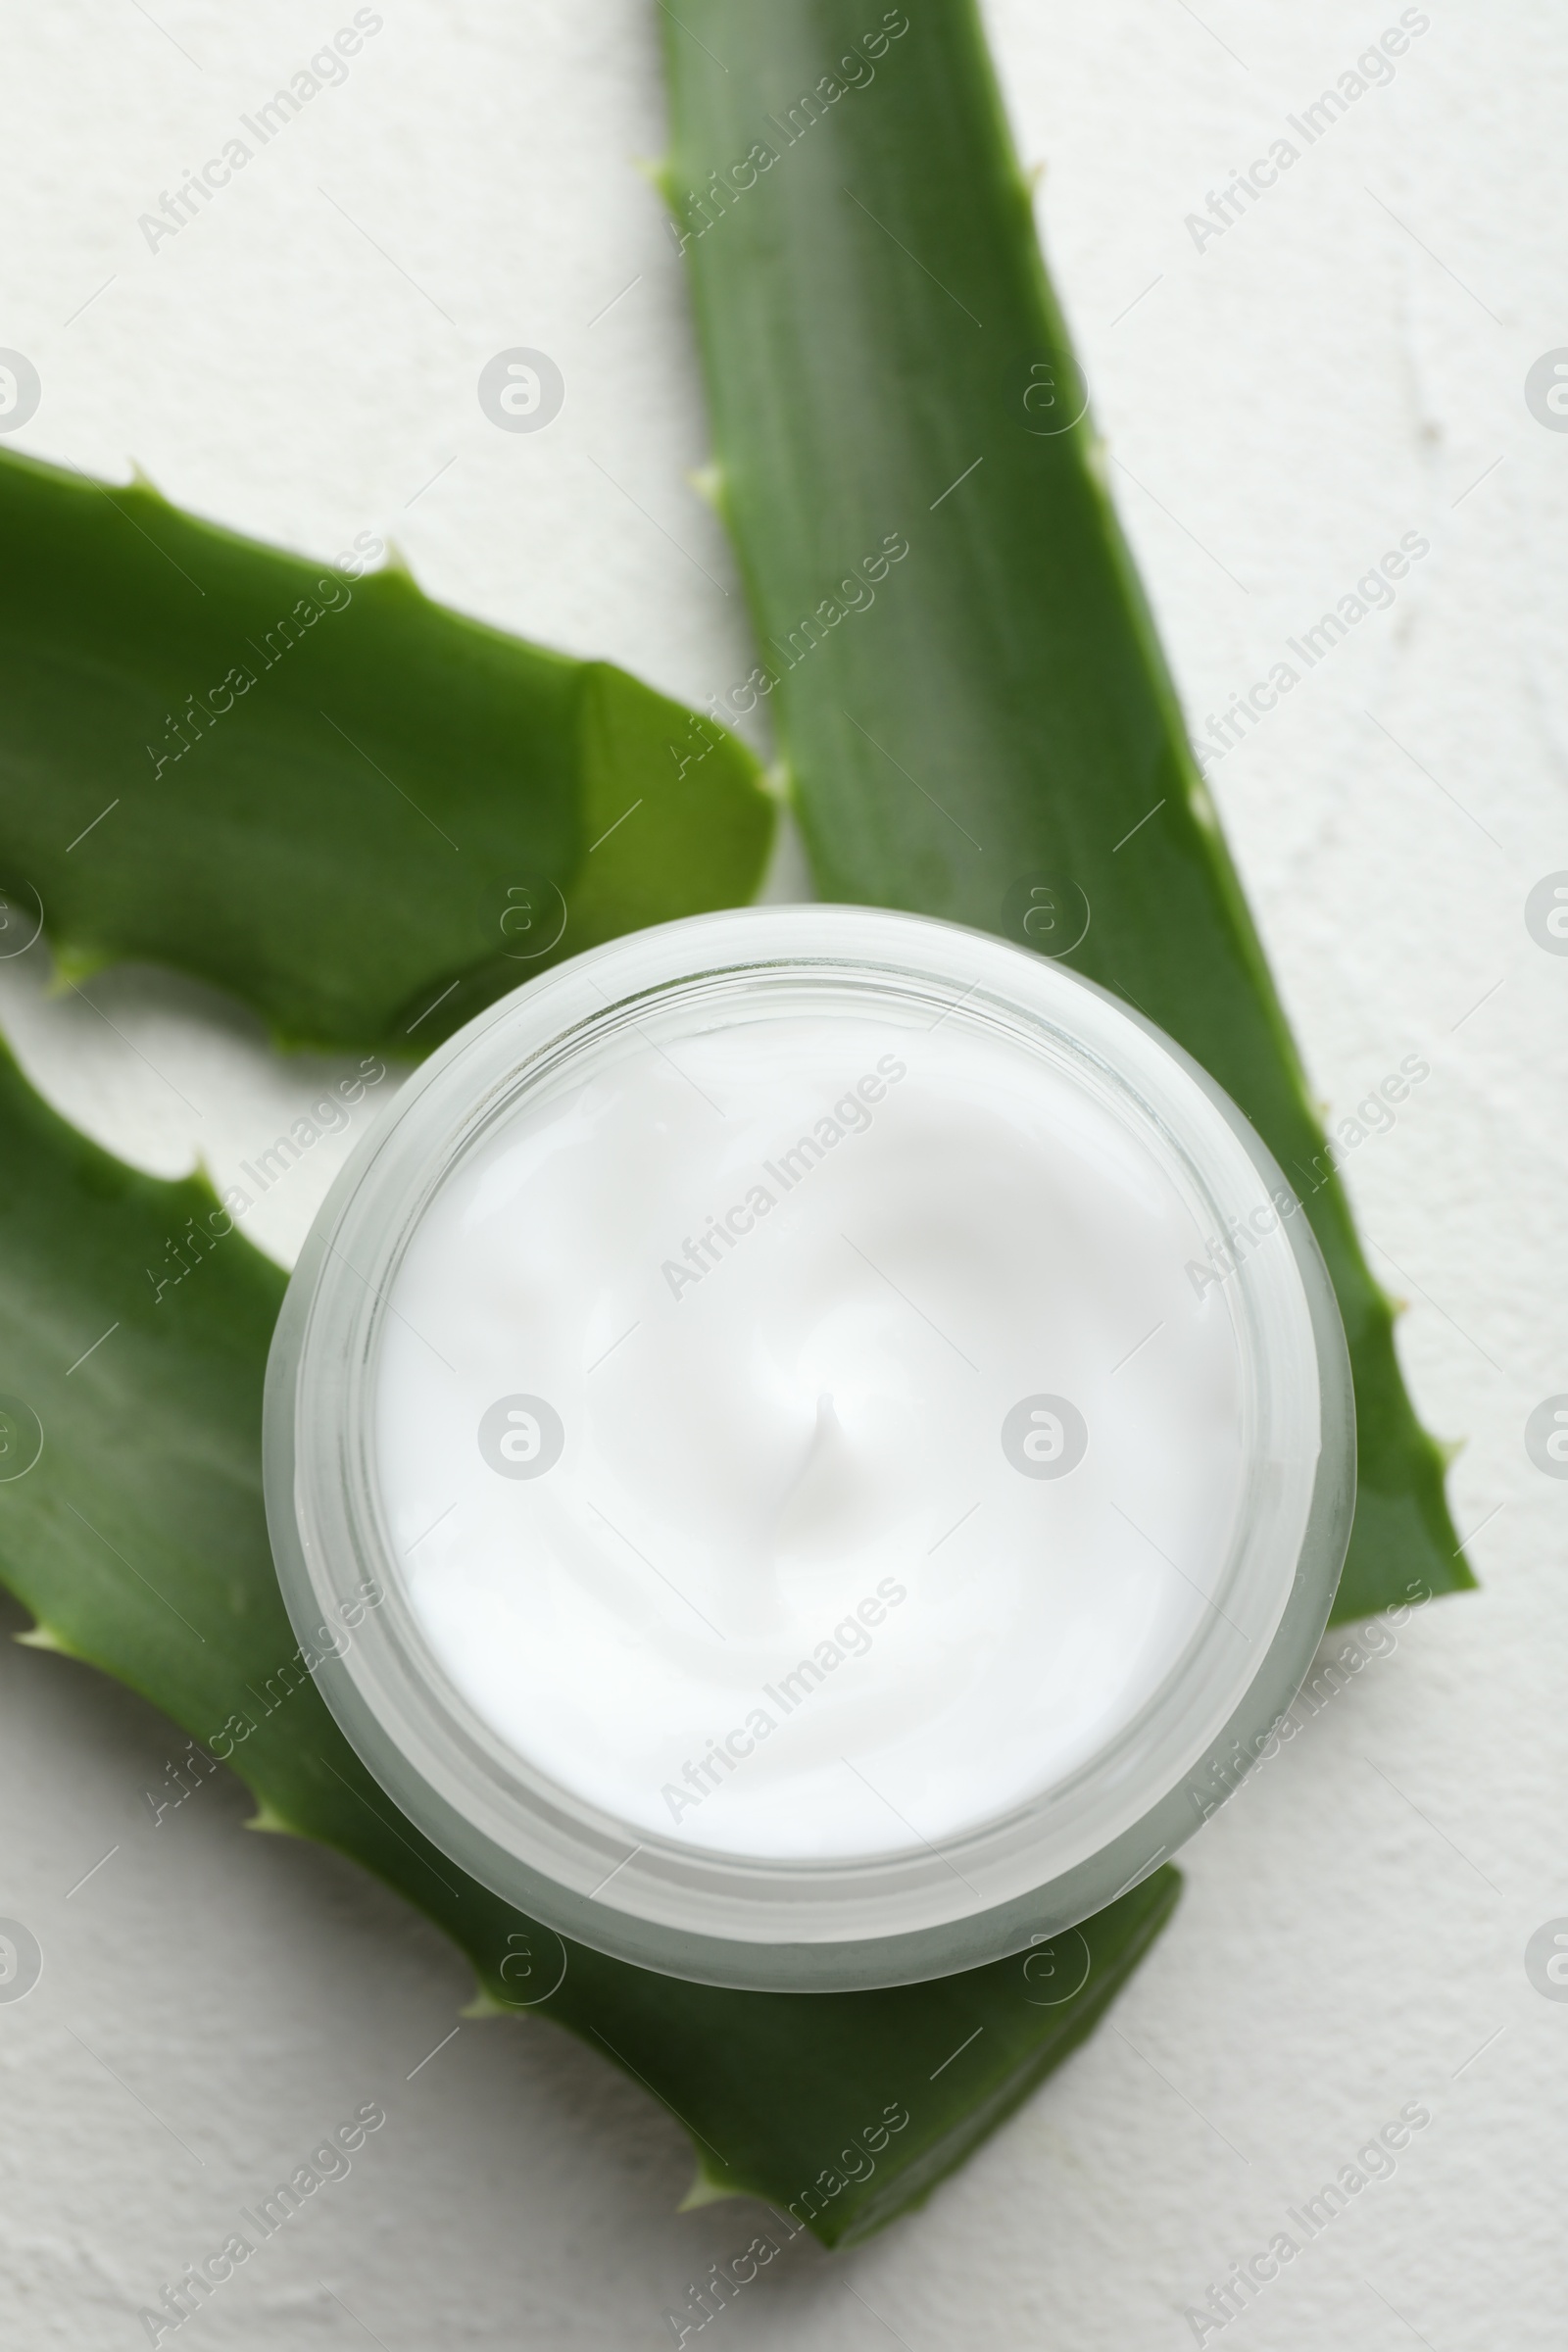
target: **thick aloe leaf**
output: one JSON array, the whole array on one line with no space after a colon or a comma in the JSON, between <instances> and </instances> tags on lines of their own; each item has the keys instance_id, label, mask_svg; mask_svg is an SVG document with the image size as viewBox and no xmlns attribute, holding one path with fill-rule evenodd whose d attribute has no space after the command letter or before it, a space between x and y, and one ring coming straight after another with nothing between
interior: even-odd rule
<instances>
[{"instance_id":1,"label":"thick aloe leaf","mask_svg":"<svg viewBox=\"0 0 1568 2352\"><path fill-rule=\"evenodd\" d=\"M261 1802L260 1826L317 1837L375 1871L446 1929L473 1962L484 2006L560 2022L644 2083L691 2132L706 2192L754 2191L832 2245L862 2237L921 2198L1082 2037L1169 1913L1179 1882L1164 1868L1055 1949L925 1985L845 1996L777 1996L695 1986L562 1944L460 1871L394 1808L346 1744L303 1662L276 1587L262 1505L260 1444L264 1369L285 1277L233 1228L201 1179L172 1184L137 1173L93 1146L49 1110L0 1049L0 1574L38 1620L30 1639L101 1667L148 1696L244 1778Z\"/></svg>"},{"instance_id":2,"label":"thick aloe leaf","mask_svg":"<svg viewBox=\"0 0 1568 2352\"><path fill-rule=\"evenodd\" d=\"M768 698L822 895L943 915L1055 951L1146 1010L1215 1075L1249 1113L1303 1198L1336 1285L1353 1362L1359 1436L1359 1506L1336 1614L1353 1617L1409 1596L1469 1586L1442 1491L1442 1455L1415 1421L1394 1354L1391 1304L1368 1271L1106 492L1104 456L1034 234L1029 190L1014 158L972 0L876 12L859 0L688 0L662 15L674 115L666 186L691 275L711 410L717 497L739 552L760 637L760 662L731 708Z\"/></svg>"},{"instance_id":3,"label":"thick aloe leaf","mask_svg":"<svg viewBox=\"0 0 1568 2352\"><path fill-rule=\"evenodd\" d=\"M741 145L810 169L716 266L739 208L691 160L731 135L724 89L674 58L682 178L707 187L710 233L693 242L728 510L770 647L749 692L772 691L823 889L1013 930L1032 906L1059 919L1086 892L1097 929L1078 960L1152 1009L1228 1081L1287 1158L1319 1151L1295 1061L1080 427L1020 458L1001 422L1004 378L1030 434L1072 381L969 12L946 7L911 33L898 13L838 78L840 11L774 0L763 22L689 0L681 26L724 41L741 111L775 90L782 111ZM559 890L571 914L559 954L651 919L750 896L771 829L751 763L726 736L694 762L690 716L602 665L567 663L435 611L395 571L331 597L332 577L181 518L147 490L113 491L0 457L13 588L1 591L0 882L42 898L53 939L74 969L133 954L182 965L257 1003L280 1037L321 1044L424 1045L516 979ZM35 1611L40 1640L114 1671L232 1760L261 1798L263 1825L314 1835L366 1862L448 1928L473 1960L485 2004L554 2017L646 2082L693 2133L705 2189L761 2193L832 2243L854 2242L921 2198L1087 2032L1168 1914L1178 1881L1162 1870L1081 1929L1085 1982L1063 2001L1036 1958L881 1994L797 1999L694 1988L560 1943L453 1870L362 1773L306 1675L276 1595L259 1501L261 1374L281 1278L224 1224L205 1187L140 1178L64 1128L7 1064L0 1072L0 1346L14 1390L0 1420L0 1571ZM1386 1562L1363 1543L1353 1606L1464 1580L1426 1556L1446 1526L1433 1461L1396 1382L1385 1314L1331 1183L1312 1201L1351 1326ZM898 284L866 239L898 221L897 245L937 228L1004 304L984 368L930 335L936 301ZM922 60L876 140L846 137L839 110L905 56ZM1156 862L1134 885L1114 865L1144 781ZM221 710L229 618L249 622L260 662ZM191 1275L158 1297L140 1269L167 1268L172 1238L191 1256ZM991 830L993 884L941 835L950 821L974 844ZM833 172L872 223L863 233L834 213ZM971 423L978 454L923 482ZM1160 931L1171 920L1197 930L1189 969ZM625 813L638 800L660 819L651 839ZM358 760L389 795L368 810ZM980 518L948 511L982 481ZM312 712L348 745L323 754ZM891 757L903 803L876 777Z\"/></svg>"},{"instance_id":4,"label":"thick aloe leaf","mask_svg":"<svg viewBox=\"0 0 1568 2352\"><path fill-rule=\"evenodd\" d=\"M755 760L735 738L602 662L580 662L519 641L433 605L397 565L356 580L181 514L148 485L113 486L0 451L0 884L29 909L40 900L47 933L70 972L132 956L178 966L252 1003L283 1042L408 1053L429 1047L493 998L560 956L651 922L749 900L760 882L774 823Z\"/></svg>"}]
</instances>

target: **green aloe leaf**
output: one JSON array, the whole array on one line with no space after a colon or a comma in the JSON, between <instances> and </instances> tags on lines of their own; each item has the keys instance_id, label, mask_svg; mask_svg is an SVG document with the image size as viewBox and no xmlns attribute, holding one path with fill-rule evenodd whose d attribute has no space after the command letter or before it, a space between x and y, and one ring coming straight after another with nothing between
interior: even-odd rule
<instances>
[{"instance_id":1,"label":"green aloe leaf","mask_svg":"<svg viewBox=\"0 0 1568 2352\"><path fill-rule=\"evenodd\" d=\"M285 1277L230 1225L203 1179L171 1183L136 1172L90 1144L46 1106L0 1049L0 1574L38 1621L29 1639L109 1671L169 1712L209 1754L229 1760L261 1801L257 1826L318 1838L377 1873L449 1932L474 1964L483 2012L510 2010L565 2025L636 2078L687 2127L701 2162L697 2195L755 2192L786 2215L775 2239L805 2224L828 2244L858 2240L921 2198L1083 2037L1171 1910L1178 1877L1163 1868L1052 1950L927 1984L855 1995L781 1996L698 1987L563 1944L460 1871L391 1805L342 1738L304 1662L278 1594L262 1507L260 1438L264 1365ZM168 1284L171 1249L186 1273Z\"/></svg>"},{"instance_id":2,"label":"green aloe leaf","mask_svg":"<svg viewBox=\"0 0 1568 2352\"><path fill-rule=\"evenodd\" d=\"M1039 246L972 0L879 10L863 0L691 0L661 17L673 106L666 191L690 269L712 420L715 494L738 550L760 639L760 664L730 698L737 713L768 699L821 894L941 915L1054 950L1145 1010L1197 1056L1248 1112L1304 1200L1334 1281L1350 1345L1359 1430L1359 1507L1336 1611L1343 1618L1471 1584L1444 1499L1441 1451L1417 1424L1395 1358L1392 1304L1370 1276L1107 493L1104 453Z\"/></svg>"},{"instance_id":3,"label":"green aloe leaf","mask_svg":"<svg viewBox=\"0 0 1568 2352\"><path fill-rule=\"evenodd\" d=\"M871 32L827 0L689 0L669 37L677 138L670 181L691 253L727 513L759 618L763 658L733 709L771 695L818 879L826 894L939 912L1038 943L1038 924L1090 914L1075 961L1152 1011L1231 1087L1302 1185L1340 1291L1357 1371L1364 1495L1341 1613L1460 1585L1434 1449L1415 1425L1394 1360L1388 1305L1366 1272L1109 507L1062 324L1044 277L972 9L956 0ZM0 594L0 881L36 895L68 971L136 955L183 967L251 1001L283 1041L401 1050L426 1045L542 962L626 928L752 895L772 828L754 763L733 740L603 664L566 662L438 611L396 569L356 584L182 517L144 486L115 490L0 454L0 510L13 559ZM1024 1958L922 1987L804 1999L694 1988L559 1942L461 1875L392 1809L335 1732L282 1614L265 1540L258 1446L262 1372L282 1278L226 1224L204 1184L167 1185L125 1169L57 1120L7 1062L0 1074L0 1571L38 1618L37 1640L118 1674L232 1761L260 1798L260 1825L318 1837L372 1868L447 1928L473 1960L485 2007L534 2011L585 2035L680 2117L700 2152L700 2193L754 2190L838 2244L856 2241L924 2195L1088 2031L1169 1913L1178 1880L1162 1869L1081 1929L1084 1983L1062 2000ZM551 950L535 951L557 897L570 919ZM191 1272L156 1291L173 1244Z\"/></svg>"},{"instance_id":4,"label":"green aloe leaf","mask_svg":"<svg viewBox=\"0 0 1568 2352\"><path fill-rule=\"evenodd\" d=\"M737 739L603 662L582 662L530 645L435 606L398 565L356 580L184 515L143 482L121 488L0 451L0 881L24 906L40 900L51 945L73 977L121 958L155 959L216 984L254 1004L281 1043L408 1053L424 1049L554 958L647 923L750 900L760 883L775 821L756 761Z\"/></svg>"}]
</instances>

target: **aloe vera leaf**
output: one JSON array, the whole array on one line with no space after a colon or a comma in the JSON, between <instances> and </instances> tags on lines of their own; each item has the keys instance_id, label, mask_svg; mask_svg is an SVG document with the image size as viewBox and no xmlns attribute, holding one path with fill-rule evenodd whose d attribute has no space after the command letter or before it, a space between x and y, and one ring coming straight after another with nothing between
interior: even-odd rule
<instances>
[{"instance_id":1,"label":"aloe vera leaf","mask_svg":"<svg viewBox=\"0 0 1568 2352\"><path fill-rule=\"evenodd\" d=\"M738 739L613 667L543 650L435 606L397 565L356 580L182 514L147 485L110 486L9 452L0 458L0 882L29 910L37 900L63 968L74 975L123 957L169 963L242 997L286 1044L411 1053L430 1047L487 1003L563 956L658 920L748 901L759 887L775 822L757 762Z\"/></svg>"},{"instance_id":2,"label":"aloe vera leaf","mask_svg":"<svg viewBox=\"0 0 1568 2352\"><path fill-rule=\"evenodd\" d=\"M1304 1201L1336 1288L1351 1352L1358 1422L1360 1501L1335 1612L1340 1619L1472 1584L1444 1499L1442 1453L1416 1422L1393 1349L1393 1303L1371 1278L1209 796L1191 753L1174 690L1106 487L1106 463L1033 227L1030 192L1016 163L973 0L877 12L860 0L693 0L661 18L673 114L665 188L689 269L710 408L716 499L737 548L756 625L766 691L821 895L943 915L1034 945L1049 922L1075 968L1125 996L1181 1042L1245 1108Z\"/></svg>"},{"instance_id":3,"label":"aloe vera leaf","mask_svg":"<svg viewBox=\"0 0 1568 2352\"><path fill-rule=\"evenodd\" d=\"M259 1799L259 1823L321 1839L374 1871L443 1927L472 1961L484 2005L509 2009L547 1993L532 2014L567 2027L648 2087L688 2129L711 2190L754 2193L799 2213L827 2244L861 2237L921 2198L1081 2037L1170 1912L1178 1877L1161 1869L1082 1929L1093 1964L1075 1998L1040 2006L1053 1987L1015 1959L934 1984L851 1995L778 1996L691 1985L562 1942L465 1875L398 1811L357 1760L301 1661L272 1569L262 1499L260 1438L265 1359L286 1278L224 1219L205 1179L171 1183L136 1172L90 1143L50 1109L0 1052L0 1576L37 1619L35 1639L119 1677L235 1768ZM190 1269L159 1294L154 1281L181 1261Z\"/></svg>"}]
</instances>

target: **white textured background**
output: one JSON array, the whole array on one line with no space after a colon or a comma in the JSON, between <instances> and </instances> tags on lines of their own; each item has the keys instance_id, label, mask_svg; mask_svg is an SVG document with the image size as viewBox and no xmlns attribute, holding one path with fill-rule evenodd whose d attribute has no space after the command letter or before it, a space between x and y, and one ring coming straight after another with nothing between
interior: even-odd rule
<instances>
[{"instance_id":1,"label":"white textured background","mask_svg":"<svg viewBox=\"0 0 1568 2352\"><path fill-rule=\"evenodd\" d=\"M1194 2340L1180 2313L1410 2099L1434 2124L1229 2329L1242 2352L1561 2345L1566 2006L1526 1981L1526 1938L1568 1907L1562 1833L1567 1492L1525 1456L1526 1413L1568 1383L1564 960L1526 934L1527 892L1568 861L1567 437L1529 414L1526 369L1568 339L1560 200L1568 30L1544 6L1431 7L1431 30L1243 221L1197 253L1183 220L1398 17L1393 2L1278 10L1255 0L995 0L989 12L1024 160L1046 160L1041 219L1114 457L1116 488L1198 728L1409 529L1431 538L1431 557L1211 775L1318 1088L1340 1117L1411 1052L1434 1073L1348 1170L1376 1268L1408 1300L1403 1356L1428 1423L1467 1442L1452 1492L1485 1592L1431 1606L1187 1849L1187 1899L1106 2029L922 2212L847 2260L799 2242L701 2340L843 2351L1033 2345L1146 2352ZM135 220L351 16L345 0L275 0L239 22L209 0L8 0L0 340L33 359L44 398L17 445L121 477L132 457L178 502L328 560L365 529L397 541L432 594L699 698L749 663L726 550L686 477L706 451L682 287L639 163L661 146L661 90L646 0L386 0L384 30L195 223L149 254ZM7 1644L0 1659L0 1911L28 1921L46 1952L36 1990L0 2013L4 2341L108 2352L145 2340L135 2313L363 2100L384 2101L388 2126L188 2327L211 2346L657 2346L688 2284L752 2234L745 2206L675 2215L690 2159L669 2119L588 2051L543 2023L468 2025L410 2082L469 1987L442 1939L346 1863L289 1840L243 1836L244 1794L221 1775L155 1829L148 1799L182 1744L154 1712L82 1668ZM239 1013L152 973L108 975L85 1004L47 1002L33 957L0 966L0 1018L49 1094L97 1136L160 1171L229 1163L270 1137L317 1071L270 1059ZM565 372L566 409L537 436L498 433L475 404L479 366L513 344L543 346ZM329 1143L250 1222L286 1256L325 1186Z\"/></svg>"}]
</instances>

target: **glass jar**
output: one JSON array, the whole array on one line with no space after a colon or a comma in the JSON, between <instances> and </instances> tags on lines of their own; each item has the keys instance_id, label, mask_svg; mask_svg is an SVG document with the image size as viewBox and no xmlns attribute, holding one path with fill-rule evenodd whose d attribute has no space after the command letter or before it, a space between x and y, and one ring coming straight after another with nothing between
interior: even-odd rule
<instances>
[{"instance_id":1,"label":"glass jar","mask_svg":"<svg viewBox=\"0 0 1568 2352\"><path fill-rule=\"evenodd\" d=\"M311 1231L277 1326L268 1377L265 1483L283 1595L338 1723L379 1784L452 1860L559 1934L652 1969L717 1984L808 1991L912 1982L980 1965L1059 1934L1135 1884L1200 1825L1290 1702L1321 1638L1348 1543L1354 1492L1354 1425L1344 1331L1306 1217L1262 1143L1218 1087L1149 1021L1058 964L959 927L871 908L813 906L736 909L626 937L555 967L485 1011L422 1064L349 1156Z\"/></svg>"}]
</instances>

